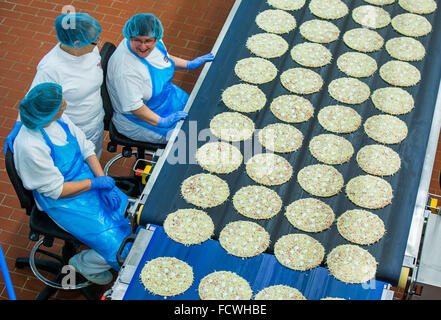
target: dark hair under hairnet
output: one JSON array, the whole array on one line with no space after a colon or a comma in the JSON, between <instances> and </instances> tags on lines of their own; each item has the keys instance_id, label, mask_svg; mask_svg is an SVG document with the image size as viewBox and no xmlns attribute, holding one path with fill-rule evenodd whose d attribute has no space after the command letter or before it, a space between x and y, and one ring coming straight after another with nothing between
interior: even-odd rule
<instances>
[{"instance_id":1,"label":"dark hair under hairnet","mask_svg":"<svg viewBox=\"0 0 441 320\"><path fill-rule=\"evenodd\" d=\"M55 28L58 40L63 44L69 47L74 47L79 48L88 45L97 40L102 29L98 21L88 14L86 13L66 13L57 17L55 21Z\"/></svg>"},{"instance_id":2,"label":"dark hair under hairnet","mask_svg":"<svg viewBox=\"0 0 441 320\"><path fill-rule=\"evenodd\" d=\"M123 34L125 38L130 39L130 37L142 36L153 37L157 38L157 41L161 39L163 35L163 28L162 24L158 18L154 14L148 13L142 13L132 16L125 24L123 30Z\"/></svg>"},{"instance_id":3,"label":"dark hair under hairnet","mask_svg":"<svg viewBox=\"0 0 441 320\"><path fill-rule=\"evenodd\" d=\"M50 123L53 118L60 109L63 99L62 88L59 84L47 82L39 84L30 90L23 100L19 103L19 112L22 123L28 128L33 130L37 130Z\"/></svg>"}]
</instances>

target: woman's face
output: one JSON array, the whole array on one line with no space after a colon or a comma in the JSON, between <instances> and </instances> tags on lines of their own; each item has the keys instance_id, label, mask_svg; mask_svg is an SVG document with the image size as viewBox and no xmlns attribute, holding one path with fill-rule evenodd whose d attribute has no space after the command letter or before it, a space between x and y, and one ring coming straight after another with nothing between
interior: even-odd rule
<instances>
[{"instance_id":1,"label":"woman's face","mask_svg":"<svg viewBox=\"0 0 441 320\"><path fill-rule=\"evenodd\" d=\"M135 52L138 56L142 58L146 58L152 51L155 47L157 42L157 38L153 37L142 36L138 36L136 37L131 37L130 40L130 46L133 52Z\"/></svg>"}]
</instances>

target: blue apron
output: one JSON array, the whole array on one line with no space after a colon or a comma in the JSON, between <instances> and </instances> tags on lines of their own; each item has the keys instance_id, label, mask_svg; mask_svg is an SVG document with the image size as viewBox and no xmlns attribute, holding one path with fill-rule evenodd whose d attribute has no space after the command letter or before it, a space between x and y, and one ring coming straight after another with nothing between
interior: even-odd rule
<instances>
[{"instance_id":1,"label":"blue apron","mask_svg":"<svg viewBox=\"0 0 441 320\"><path fill-rule=\"evenodd\" d=\"M44 196L33 189L33 195L41 207L57 224L75 237L80 241L96 251L106 260L108 264L116 270L120 268L116 259L117 252L123 241L132 232L128 219L124 218L124 214L128 201L128 197L116 187L115 188L121 199L119 208L113 211L105 207L99 195L100 190L89 190L73 197L54 199ZM54 145L45 131L41 128L40 130L47 144L51 150L51 156L55 165L63 176L65 182L83 180L95 177L88 165L83 159L77 140L71 133L67 124L60 120L56 121L66 132L68 144L61 146ZM130 247L126 246L123 256Z\"/></svg>"},{"instance_id":2,"label":"blue apron","mask_svg":"<svg viewBox=\"0 0 441 320\"><path fill-rule=\"evenodd\" d=\"M152 65L145 59L140 57L132 51L128 39L126 43L130 52L136 56L147 68L152 82L152 97L148 100L143 101L146 106L161 117L165 117L175 112L183 110L187 102L189 95L183 90L171 82L175 69L175 65L174 61L168 58L167 52L162 42L158 41L156 46L161 52L169 60L171 64L169 67L162 69L157 68ZM173 129L176 125L176 122L173 126L166 128L162 128L151 125L141 120L133 114L124 114L123 115L132 122L160 135L166 137L169 130Z\"/></svg>"}]
</instances>

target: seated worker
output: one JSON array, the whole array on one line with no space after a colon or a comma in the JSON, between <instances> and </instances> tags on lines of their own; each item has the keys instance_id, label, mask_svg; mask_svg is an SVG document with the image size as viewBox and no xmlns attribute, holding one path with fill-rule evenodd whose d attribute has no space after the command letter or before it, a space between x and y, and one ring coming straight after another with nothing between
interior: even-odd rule
<instances>
[{"instance_id":1,"label":"seated worker","mask_svg":"<svg viewBox=\"0 0 441 320\"><path fill-rule=\"evenodd\" d=\"M156 143L167 143L167 133L173 129L176 122L186 117L187 113L183 111L189 95L171 82L176 68L196 69L207 61L212 61L214 57L211 53L191 61L185 60L168 54L162 39L163 33L163 28L159 19L152 14L142 13L133 16L126 23L123 29L124 38L109 60L107 74L107 87L114 109L114 114L112 120L117 130L122 134L134 140Z\"/></svg>"},{"instance_id":2,"label":"seated worker","mask_svg":"<svg viewBox=\"0 0 441 320\"><path fill-rule=\"evenodd\" d=\"M30 90L19 106L20 117L23 124L18 133L13 145L15 166L25 188L32 191L39 209L46 212L54 222L92 249L82 251L71 258L69 264L90 281L99 284L107 284L112 280L111 267L119 271L116 255L121 244L126 237L131 234L131 227L124 215L128 200L127 196L115 186L115 180L105 175L95 154L93 145L79 128L63 113L66 106L60 85L53 83L41 83Z\"/></svg>"},{"instance_id":3,"label":"seated worker","mask_svg":"<svg viewBox=\"0 0 441 320\"><path fill-rule=\"evenodd\" d=\"M101 31L101 27L97 20L85 13L67 13L57 17L55 21L55 30L59 42L42 58L37 67L37 71L30 89L42 82L52 82L60 84L63 89L63 95L67 104L65 112L73 123L83 131L88 139L95 145L95 153L99 160L103 148L104 126L103 120L105 115L101 95L101 87L103 80L103 71L101 65L101 59L97 45ZM10 147L21 125L19 121L5 143Z\"/></svg>"}]
</instances>

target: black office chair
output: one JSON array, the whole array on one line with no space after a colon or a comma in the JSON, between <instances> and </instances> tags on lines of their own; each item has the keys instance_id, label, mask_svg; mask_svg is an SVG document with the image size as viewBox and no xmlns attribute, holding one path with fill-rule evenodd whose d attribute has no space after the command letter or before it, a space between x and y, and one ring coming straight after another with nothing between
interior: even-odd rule
<instances>
[{"instance_id":1,"label":"black office chair","mask_svg":"<svg viewBox=\"0 0 441 320\"><path fill-rule=\"evenodd\" d=\"M101 89L101 94L103 102L103 105L105 112L104 124L105 130L108 130L110 140L107 146L107 151L112 153L116 152L118 144L119 145L123 146L121 154L118 155L113 158L105 165L104 170L106 176L111 165L115 163L118 160L124 157L129 159L134 154L136 155L136 159L145 159L145 155L148 154L154 158L155 156L155 152L159 149L164 149L167 144L158 144L133 140L119 133L112 122L113 108L106 86L106 81L108 61L113 53L116 49L115 45L110 42L106 42L103 46L100 52L104 79Z\"/></svg>"},{"instance_id":2,"label":"black office chair","mask_svg":"<svg viewBox=\"0 0 441 320\"><path fill-rule=\"evenodd\" d=\"M74 285L67 286L62 284L62 280L68 273L62 268L67 265L70 258L77 253L77 249L83 244L70 234L58 227L48 215L37 208L32 192L24 188L21 180L15 168L14 160L12 152L8 149L5 158L5 164L8 175L20 202L21 207L26 210L26 214L30 216L30 230L29 239L36 242L32 249L29 257L17 258L15 264L16 268L30 267L37 278L47 285L45 289L37 296L36 300L48 300L58 289L69 290L74 290L79 289L84 296L89 300L96 300L100 297L89 287L92 283L88 281L78 274L76 276L81 282ZM61 255L57 255L40 248L42 245L47 248L52 247L54 239L60 239L64 241ZM55 275L54 279L48 279L38 271L43 270ZM36 259L37 252L52 258L52 260ZM40 235L43 236L40 240Z\"/></svg>"}]
</instances>

